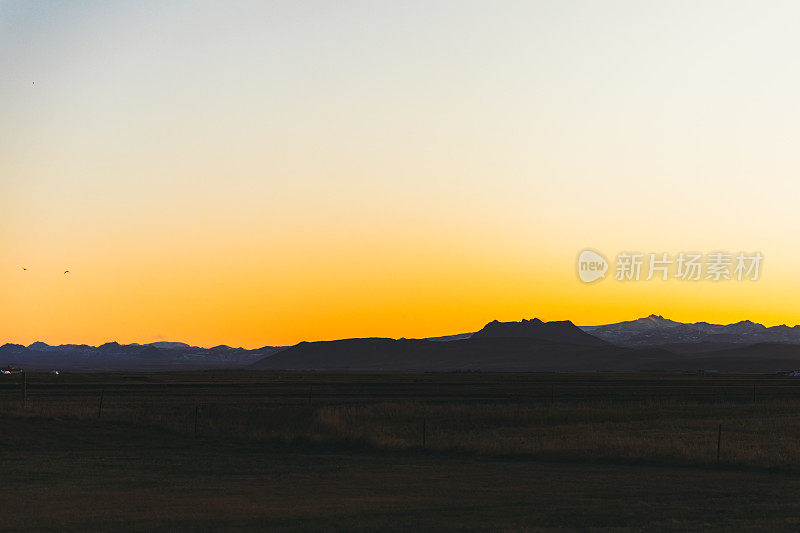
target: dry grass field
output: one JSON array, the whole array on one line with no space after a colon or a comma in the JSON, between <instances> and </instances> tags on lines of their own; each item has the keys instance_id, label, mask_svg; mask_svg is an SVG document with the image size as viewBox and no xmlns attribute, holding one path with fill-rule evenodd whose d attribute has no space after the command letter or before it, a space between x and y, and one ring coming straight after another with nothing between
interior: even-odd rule
<instances>
[{"instance_id":1,"label":"dry grass field","mask_svg":"<svg viewBox=\"0 0 800 533\"><path fill-rule=\"evenodd\" d=\"M768 529L796 530L800 522L800 381L774 376L681 376L526 374L363 374L199 372L167 374L29 374L24 394L21 376L4 376L0 384L0 466L3 470L2 498L5 529L232 529L270 527L288 529L443 529L542 530L558 527L605 530ZM717 460L718 426L723 426Z\"/></svg>"}]
</instances>

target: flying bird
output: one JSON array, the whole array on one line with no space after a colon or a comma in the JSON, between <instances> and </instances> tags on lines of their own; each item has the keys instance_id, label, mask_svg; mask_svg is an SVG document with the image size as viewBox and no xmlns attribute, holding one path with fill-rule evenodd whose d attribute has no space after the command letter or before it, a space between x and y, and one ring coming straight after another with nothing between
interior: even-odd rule
<instances>
[{"instance_id":1,"label":"flying bird","mask_svg":"<svg viewBox=\"0 0 800 533\"><path fill-rule=\"evenodd\" d=\"M26 271L28 269L26 267L22 267L22 270Z\"/></svg>"},{"instance_id":2,"label":"flying bird","mask_svg":"<svg viewBox=\"0 0 800 533\"><path fill-rule=\"evenodd\" d=\"M64 271L64 274L69 274L70 272L71 271L68 270Z\"/></svg>"}]
</instances>

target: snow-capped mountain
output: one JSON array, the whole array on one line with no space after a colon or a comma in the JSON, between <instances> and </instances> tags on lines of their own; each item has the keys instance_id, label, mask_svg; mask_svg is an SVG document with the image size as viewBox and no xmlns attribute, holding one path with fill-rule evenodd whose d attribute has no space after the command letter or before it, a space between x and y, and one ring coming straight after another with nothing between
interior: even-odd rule
<instances>
[{"instance_id":1,"label":"snow-capped mountain","mask_svg":"<svg viewBox=\"0 0 800 533\"><path fill-rule=\"evenodd\" d=\"M713 324L707 322L683 323L664 318L663 316L653 314L649 316L630 321L594 326L581 326L584 331L614 344L626 346L647 346L688 343L750 344L763 342L800 343L800 326L791 327L784 325L769 327L747 320L725 325Z\"/></svg>"}]
</instances>

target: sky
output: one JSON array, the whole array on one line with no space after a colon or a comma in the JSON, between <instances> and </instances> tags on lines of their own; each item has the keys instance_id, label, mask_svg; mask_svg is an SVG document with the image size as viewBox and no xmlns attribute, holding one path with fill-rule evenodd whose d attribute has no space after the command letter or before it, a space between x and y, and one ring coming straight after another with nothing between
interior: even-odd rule
<instances>
[{"instance_id":1,"label":"sky","mask_svg":"<svg viewBox=\"0 0 800 533\"><path fill-rule=\"evenodd\" d=\"M414 1L395 2L239 1L36 2L0 1L0 342L80 343L178 341L252 347L348 337L421 337L474 331L490 320L565 319L584 325L626 320L655 313L677 320L727 323L747 319L770 325L800 323L800 251L797 244L800 189L800 34L796 30L800 7L797 2L686 2L590 1L528 2ZM576 256L586 247L602 252L611 262L619 252L761 252L764 257L758 281L616 281L612 276L587 285L576 274Z\"/></svg>"}]
</instances>

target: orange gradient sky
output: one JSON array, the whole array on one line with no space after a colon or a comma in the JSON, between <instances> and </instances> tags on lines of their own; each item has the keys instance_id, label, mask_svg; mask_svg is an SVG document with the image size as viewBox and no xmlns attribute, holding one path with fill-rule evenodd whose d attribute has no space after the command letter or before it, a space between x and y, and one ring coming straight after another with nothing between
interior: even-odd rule
<instances>
[{"instance_id":1,"label":"orange gradient sky","mask_svg":"<svg viewBox=\"0 0 800 533\"><path fill-rule=\"evenodd\" d=\"M423 337L476 330L491 319L569 319L579 324L612 322L657 313L680 321L800 323L800 251L796 245L800 208L800 136L799 5L791 2L515 2L5 2L0 8L0 342L96 343L177 340L205 346L220 344L251 347L355 336ZM575 270L576 254L589 246L613 258L618 252L759 251L765 256L761 279L755 282L579 282Z\"/></svg>"}]
</instances>

